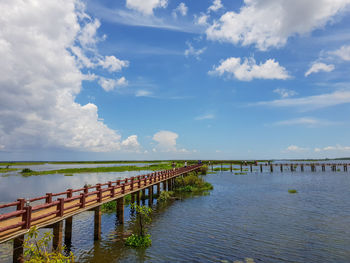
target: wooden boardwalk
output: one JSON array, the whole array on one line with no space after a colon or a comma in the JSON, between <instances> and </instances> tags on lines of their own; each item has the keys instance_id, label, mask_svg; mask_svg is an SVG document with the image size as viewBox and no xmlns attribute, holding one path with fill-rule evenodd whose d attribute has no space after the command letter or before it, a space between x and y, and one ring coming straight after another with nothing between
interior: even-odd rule
<instances>
[{"instance_id":1,"label":"wooden boardwalk","mask_svg":"<svg viewBox=\"0 0 350 263\"><path fill-rule=\"evenodd\" d=\"M146 188L150 189L149 194L152 194L154 185L157 185L158 192L160 184L168 185L168 190L174 182L173 179L178 176L185 175L189 172L198 170L202 165L199 164L191 166L156 172L150 174L133 177L92 186L88 186L78 189L68 189L67 191L59 193L48 193L44 196L39 197L28 200L22 199L18 199L16 202L0 205L0 211L11 208L16 211L0 214L0 243L22 236L33 226L40 228L47 227L85 211L98 208L103 204L115 200L123 199L122 205L124 205L124 201L123 197L128 194L138 193Z\"/></svg>"}]
</instances>

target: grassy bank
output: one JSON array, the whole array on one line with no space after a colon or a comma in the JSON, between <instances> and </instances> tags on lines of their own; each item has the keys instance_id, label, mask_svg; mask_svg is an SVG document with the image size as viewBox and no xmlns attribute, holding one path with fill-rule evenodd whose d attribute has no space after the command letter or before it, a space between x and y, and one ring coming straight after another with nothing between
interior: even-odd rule
<instances>
[{"instance_id":1,"label":"grassy bank","mask_svg":"<svg viewBox=\"0 0 350 263\"><path fill-rule=\"evenodd\" d=\"M155 164L139 167L141 166L128 166L106 167L98 167L78 168L74 168L62 169L46 171L39 171L21 172L22 176L34 176L39 175L58 174L65 174L88 173L96 173L117 172L134 171L149 170L153 171L171 169L171 163L164 163L160 164ZM177 164L178 168L179 167L183 164Z\"/></svg>"},{"instance_id":2,"label":"grassy bank","mask_svg":"<svg viewBox=\"0 0 350 263\"><path fill-rule=\"evenodd\" d=\"M5 173L18 170L17 168L0 168L0 173Z\"/></svg>"}]
</instances>

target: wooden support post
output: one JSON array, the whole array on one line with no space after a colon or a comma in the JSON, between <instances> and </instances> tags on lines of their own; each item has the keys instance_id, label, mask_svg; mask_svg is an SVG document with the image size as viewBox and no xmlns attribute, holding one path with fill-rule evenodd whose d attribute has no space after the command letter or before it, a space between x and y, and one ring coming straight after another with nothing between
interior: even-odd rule
<instances>
[{"instance_id":1,"label":"wooden support post","mask_svg":"<svg viewBox=\"0 0 350 263\"><path fill-rule=\"evenodd\" d=\"M325 165L323 163L321 167L322 167L322 172L325 172Z\"/></svg>"},{"instance_id":2,"label":"wooden support post","mask_svg":"<svg viewBox=\"0 0 350 263\"><path fill-rule=\"evenodd\" d=\"M160 188L160 183L158 183L157 186L157 194L159 198L159 196L161 191Z\"/></svg>"},{"instance_id":3,"label":"wooden support post","mask_svg":"<svg viewBox=\"0 0 350 263\"><path fill-rule=\"evenodd\" d=\"M242 164L240 164L240 170L242 173L243 169Z\"/></svg>"},{"instance_id":4,"label":"wooden support post","mask_svg":"<svg viewBox=\"0 0 350 263\"><path fill-rule=\"evenodd\" d=\"M260 171L262 174L263 171L263 167L261 163L260 165Z\"/></svg>"},{"instance_id":5,"label":"wooden support post","mask_svg":"<svg viewBox=\"0 0 350 263\"><path fill-rule=\"evenodd\" d=\"M233 169L232 162L230 165L230 171L232 174Z\"/></svg>"},{"instance_id":6,"label":"wooden support post","mask_svg":"<svg viewBox=\"0 0 350 263\"><path fill-rule=\"evenodd\" d=\"M71 245L72 231L72 221L73 217L70 217L65 220L65 228L64 243L66 248L70 250Z\"/></svg>"},{"instance_id":7,"label":"wooden support post","mask_svg":"<svg viewBox=\"0 0 350 263\"><path fill-rule=\"evenodd\" d=\"M347 165L345 165L343 167L345 173L347 170Z\"/></svg>"},{"instance_id":8,"label":"wooden support post","mask_svg":"<svg viewBox=\"0 0 350 263\"><path fill-rule=\"evenodd\" d=\"M273 170L273 165L271 163L270 167L270 171L272 174Z\"/></svg>"},{"instance_id":9,"label":"wooden support post","mask_svg":"<svg viewBox=\"0 0 350 263\"><path fill-rule=\"evenodd\" d=\"M221 172L223 168L223 164L221 162L221 170L220 170Z\"/></svg>"},{"instance_id":10,"label":"wooden support post","mask_svg":"<svg viewBox=\"0 0 350 263\"><path fill-rule=\"evenodd\" d=\"M94 240L100 240L101 238L101 206L99 206L94 208Z\"/></svg>"},{"instance_id":11,"label":"wooden support post","mask_svg":"<svg viewBox=\"0 0 350 263\"><path fill-rule=\"evenodd\" d=\"M63 221L60 221L52 225L53 229L53 248L54 250L58 250L62 247L63 229Z\"/></svg>"},{"instance_id":12,"label":"wooden support post","mask_svg":"<svg viewBox=\"0 0 350 263\"><path fill-rule=\"evenodd\" d=\"M162 182L163 186L162 184L162 189L163 191L167 191L166 182L167 181L164 181Z\"/></svg>"},{"instance_id":13,"label":"wooden support post","mask_svg":"<svg viewBox=\"0 0 350 263\"><path fill-rule=\"evenodd\" d=\"M149 204L152 204L153 202L153 185L148 187L148 192Z\"/></svg>"},{"instance_id":14,"label":"wooden support post","mask_svg":"<svg viewBox=\"0 0 350 263\"><path fill-rule=\"evenodd\" d=\"M135 194L133 193L131 193L131 204L134 204L135 202Z\"/></svg>"},{"instance_id":15,"label":"wooden support post","mask_svg":"<svg viewBox=\"0 0 350 263\"><path fill-rule=\"evenodd\" d=\"M168 191L171 191L172 190L171 179L168 179L167 182L168 187Z\"/></svg>"},{"instance_id":16,"label":"wooden support post","mask_svg":"<svg viewBox=\"0 0 350 263\"><path fill-rule=\"evenodd\" d=\"M124 197L120 197L122 198L117 199L117 217L120 224L124 224Z\"/></svg>"},{"instance_id":17,"label":"wooden support post","mask_svg":"<svg viewBox=\"0 0 350 263\"><path fill-rule=\"evenodd\" d=\"M137 192L136 193L136 201L137 205L140 205L140 196L141 192L139 191Z\"/></svg>"},{"instance_id":18,"label":"wooden support post","mask_svg":"<svg viewBox=\"0 0 350 263\"><path fill-rule=\"evenodd\" d=\"M145 189L146 188L142 189L142 196L141 198L144 202L146 194L146 193Z\"/></svg>"},{"instance_id":19,"label":"wooden support post","mask_svg":"<svg viewBox=\"0 0 350 263\"><path fill-rule=\"evenodd\" d=\"M280 171L283 172L283 164L280 164Z\"/></svg>"},{"instance_id":20,"label":"wooden support post","mask_svg":"<svg viewBox=\"0 0 350 263\"><path fill-rule=\"evenodd\" d=\"M252 165L251 163L250 165L250 172L252 173L253 172Z\"/></svg>"},{"instance_id":21,"label":"wooden support post","mask_svg":"<svg viewBox=\"0 0 350 263\"><path fill-rule=\"evenodd\" d=\"M291 164L290 167L290 171L293 172L294 171L293 167L294 169L293 164Z\"/></svg>"},{"instance_id":22,"label":"wooden support post","mask_svg":"<svg viewBox=\"0 0 350 263\"><path fill-rule=\"evenodd\" d=\"M304 172L304 166L305 165L301 164L301 172Z\"/></svg>"},{"instance_id":23,"label":"wooden support post","mask_svg":"<svg viewBox=\"0 0 350 263\"><path fill-rule=\"evenodd\" d=\"M24 262L23 257L24 248L23 250L24 239L24 235L17 237L13 240L13 263L20 263Z\"/></svg>"}]
</instances>

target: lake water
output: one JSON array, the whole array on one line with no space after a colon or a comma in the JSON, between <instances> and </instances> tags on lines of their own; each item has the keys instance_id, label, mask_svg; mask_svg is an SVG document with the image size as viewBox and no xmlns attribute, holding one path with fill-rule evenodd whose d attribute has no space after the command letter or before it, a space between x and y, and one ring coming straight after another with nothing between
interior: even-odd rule
<instances>
[{"instance_id":1,"label":"lake water","mask_svg":"<svg viewBox=\"0 0 350 263\"><path fill-rule=\"evenodd\" d=\"M73 229L72 250L80 262L230 262L252 258L256 262L328 262L341 263L350 262L350 173L338 172L306 172L262 173L258 172L241 175L228 172L218 172L205 176L206 180L214 184L214 190L208 195L194 196L171 202L165 206L154 205L153 221L149 229L152 239L152 247L145 249L135 249L124 247L121 235L130 228L130 210L126 207L125 212L127 223L123 226L118 225L115 214L102 214L102 241L93 242L93 212L85 212L73 218ZM5 251L12 246L8 244L2 244L0 261L11 262ZM289 194L287 189L298 189L298 194ZM49 175L40 177L42 181L53 177ZM80 174L69 179L79 178ZM18 178L22 180L30 178Z\"/></svg>"}]
</instances>

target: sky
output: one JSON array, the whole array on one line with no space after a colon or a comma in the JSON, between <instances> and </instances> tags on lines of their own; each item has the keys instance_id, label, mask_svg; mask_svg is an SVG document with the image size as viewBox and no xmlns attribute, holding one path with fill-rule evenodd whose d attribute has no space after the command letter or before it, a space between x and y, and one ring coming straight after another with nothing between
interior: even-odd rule
<instances>
[{"instance_id":1,"label":"sky","mask_svg":"<svg viewBox=\"0 0 350 263\"><path fill-rule=\"evenodd\" d=\"M65 0L51 1L29 0L1 0L0 5L0 98L0 161L31 160L108 160L195 159L258 159L350 157L350 0L234 0Z\"/></svg>"}]
</instances>

